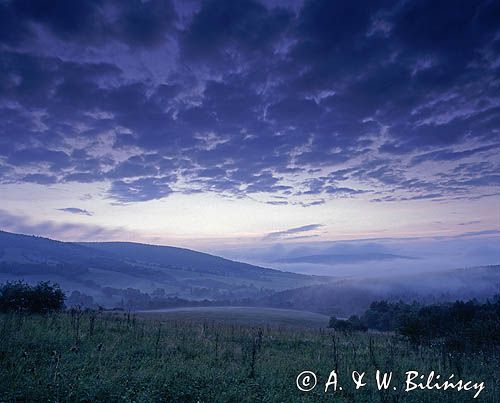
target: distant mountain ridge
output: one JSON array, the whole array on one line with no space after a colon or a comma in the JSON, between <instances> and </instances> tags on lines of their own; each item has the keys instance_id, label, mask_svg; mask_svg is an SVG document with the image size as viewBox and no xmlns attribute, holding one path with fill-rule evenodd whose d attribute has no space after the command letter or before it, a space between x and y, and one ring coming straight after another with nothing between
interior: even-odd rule
<instances>
[{"instance_id":1,"label":"distant mountain ridge","mask_svg":"<svg viewBox=\"0 0 500 403\"><path fill-rule=\"evenodd\" d=\"M399 259L414 260L419 259L414 257L385 253L378 253L372 252L368 253L349 254L345 253L325 254L309 255L279 259L272 261L275 263L299 263L322 264L328 264L332 265L337 264L347 264L365 262Z\"/></svg>"}]
</instances>

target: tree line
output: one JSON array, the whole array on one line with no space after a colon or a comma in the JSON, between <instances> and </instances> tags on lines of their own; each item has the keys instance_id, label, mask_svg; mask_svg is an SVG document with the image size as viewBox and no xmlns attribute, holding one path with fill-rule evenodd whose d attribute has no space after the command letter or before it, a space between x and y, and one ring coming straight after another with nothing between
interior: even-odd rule
<instances>
[{"instance_id":1,"label":"tree line","mask_svg":"<svg viewBox=\"0 0 500 403\"><path fill-rule=\"evenodd\" d=\"M458 301L452 303L434 304L425 306L415 303L408 304L401 301L393 303L384 300L373 302L361 317L353 316L346 320L342 320L332 317L330 321L330 327L342 332L363 331L370 329L382 331L394 331L408 338L413 344L426 345L442 343L446 350L459 352L495 349L500 348L500 294L485 303L480 303L476 300Z\"/></svg>"}]
</instances>

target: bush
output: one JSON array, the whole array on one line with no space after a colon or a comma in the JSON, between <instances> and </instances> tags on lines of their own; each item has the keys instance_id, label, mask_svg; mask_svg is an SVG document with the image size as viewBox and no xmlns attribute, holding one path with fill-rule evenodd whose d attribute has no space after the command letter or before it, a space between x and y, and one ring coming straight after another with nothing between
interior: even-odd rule
<instances>
[{"instance_id":1,"label":"bush","mask_svg":"<svg viewBox=\"0 0 500 403\"><path fill-rule=\"evenodd\" d=\"M64 306L65 294L57 284L52 284L49 282L41 282L34 286L31 286L23 281L10 282L0 285L0 312L46 313L63 310Z\"/></svg>"},{"instance_id":2,"label":"bush","mask_svg":"<svg viewBox=\"0 0 500 403\"><path fill-rule=\"evenodd\" d=\"M455 351L459 352L485 350L500 347L500 299L496 298L493 302L488 302L484 304L480 304L473 300L466 302L458 301L452 304L424 306L417 312L403 318L398 329L399 333L409 338L415 344L429 344L434 341L442 341L448 351Z\"/></svg>"},{"instance_id":3,"label":"bush","mask_svg":"<svg viewBox=\"0 0 500 403\"><path fill-rule=\"evenodd\" d=\"M329 327L334 329L334 330L343 332L347 333L351 332L358 331L366 332L368 329L360 320L358 316L354 315L347 320L342 320L334 318L336 317L331 317L329 324Z\"/></svg>"},{"instance_id":4,"label":"bush","mask_svg":"<svg viewBox=\"0 0 500 403\"><path fill-rule=\"evenodd\" d=\"M369 308L361 317L361 322L366 326L371 329L382 331L393 331L399 328L403 320L417 312L422 307L415 303L411 304L407 304L401 301L394 303L382 300L383 301L374 301Z\"/></svg>"},{"instance_id":5,"label":"bush","mask_svg":"<svg viewBox=\"0 0 500 403\"><path fill-rule=\"evenodd\" d=\"M481 304L475 300L423 306L416 303L408 304L401 301L394 303L386 301L375 301L361 317L352 316L347 320L339 320L334 317L330 319L329 327L342 332L366 331L368 329L383 331L394 331L404 336L412 343L416 345L427 345L438 344L443 346L444 351L455 352L480 351L500 349L500 296L495 296L492 301Z\"/></svg>"},{"instance_id":6,"label":"bush","mask_svg":"<svg viewBox=\"0 0 500 403\"><path fill-rule=\"evenodd\" d=\"M387 301L376 301L372 303L367 311L359 318L355 316L346 321L342 321L332 318L329 325L337 330L346 331L362 330L363 326L371 329L383 331L394 331L406 337L414 344L442 344L447 351L462 352L495 349L500 347L500 297L496 296L485 304L481 304L474 300L466 302L458 301L451 303L422 306L416 303L408 304L403 302L391 303Z\"/></svg>"}]
</instances>

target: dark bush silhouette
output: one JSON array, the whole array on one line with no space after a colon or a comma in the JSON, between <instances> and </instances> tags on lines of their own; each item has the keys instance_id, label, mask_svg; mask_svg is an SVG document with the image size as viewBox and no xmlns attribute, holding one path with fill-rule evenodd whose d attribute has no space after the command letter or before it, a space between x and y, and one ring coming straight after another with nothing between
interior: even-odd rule
<instances>
[{"instance_id":1,"label":"dark bush silhouette","mask_svg":"<svg viewBox=\"0 0 500 403\"><path fill-rule=\"evenodd\" d=\"M385 301L377 301L372 303L367 311L359 318L354 316L345 321L332 318L329 326L341 331L358 331L368 328L383 331L394 331L408 338L413 344L424 345L439 344L443 346L443 351L463 352L470 351L484 351L500 348L500 296L496 296L492 300L480 305L475 299L467 302L459 301L454 303L438 304L423 306L416 303L408 304L402 302L392 303Z\"/></svg>"},{"instance_id":2,"label":"dark bush silhouette","mask_svg":"<svg viewBox=\"0 0 500 403\"><path fill-rule=\"evenodd\" d=\"M372 302L369 308L361 317L361 322L366 326L371 329L382 331L393 331L398 329L403 319L417 312L422 306L416 303L408 304L401 301L393 303L384 300Z\"/></svg>"},{"instance_id":3,"label":"dark bush silhouette","mask_svg":"<svg viewBox=\"0 0 500 403\"><path fill-rule=\"evenodd\" d=\"M331 317L329 324L329 327L335 330L347 333L357 331L366 331L369 329L361 322L359 316L353 315L347 320L336 319L335 317Z\"/></svg>"},{"instance_id":4,"label":"dark bush silhouette","mask_svg":"<svg viewBox=\"0 0 500 403\"><path fill-rule=\"evenodd\" d=\"M460 301L446 305L434 305L422 307L419 311L402 318L397 330L403 335L408 337L414 344L430 344L437 341L441 342L448 351L464 352L469 351L498 349L500 345L500 300L497 296L494 301L481 304L473 300L466 302Z\"/></svg>"},{"instance_id":5,"label":"dark bush silhouette","mask_svg":"<svg viewBox=\"0 0 500 403\"><path fill-rule=\"evenodd\" d=\"M29 285L23 281L9 282L0 285L0 312L43 313L41 314L55 311L59 311L64 308L65 295L59 285L48 282L41 282L34 286Z\"/></svg>"}]
</instances>

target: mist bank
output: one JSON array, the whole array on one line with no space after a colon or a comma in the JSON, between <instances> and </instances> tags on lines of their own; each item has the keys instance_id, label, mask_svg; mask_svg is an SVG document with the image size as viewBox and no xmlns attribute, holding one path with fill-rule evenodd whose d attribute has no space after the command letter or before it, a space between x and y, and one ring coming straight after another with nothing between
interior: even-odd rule
<instances>
[{"instance_id":1,"label":"mist bank","mask_svg":"<svg viewBox=\"0 0 500 403\"><path fill-rule=\"evenodd\" d=\"M250 245L216 250L214 252L225 257L298 273L337 277L362 278L369 276L387 277L450 270L460 268L500 264L500 235L496 231L484 232L466 233L456 236L423 237L413 238L384 238L349 240L326 242L279 242Z\"/></svg>"},{"instance_id":2,"label":"mist bank","mask_svg":"<svg viewBox=\"0 0 500 403\"><path fill-rule=\"evenodd\" d=\"M278 308L301 309L341 317L345 317L362 314L370 305L374 301L378 300L413 302L427 304L475 299L483 302L500 293L500 265L494 265L462 269L444 270L443 271L401 275L392 277L385 277L367 276L363 278L348 278L325 284L277 292L262 298L257 303Z\"/></svg>"},{"instance_id":3,"label":"mist bank","mask_svg":"<svg viewBox=\"0 0 500 403\"><path fill-rule=\"evenodd\" d=\"M472 300L484 302L500 293L500 266L485 266L472 268L451 270L418 275L412 274L390 278L367 277L363 279L344 279L317 285L289 289L281 291L271 291L248 297L224 297L196 300L168 296L158 290L151 293L132 288L122 289L107 288L102 290L114 299L114 307L126 310L144 310L183 307L199 307L242 306L287 309L306 311L332 316L343 317L362 314L373 301L382 300L393 302L419 303L424 305L437 303ZM69 297L68 304L95 307L97 301L74 290Z\"/></svg>"}]
</instances>

